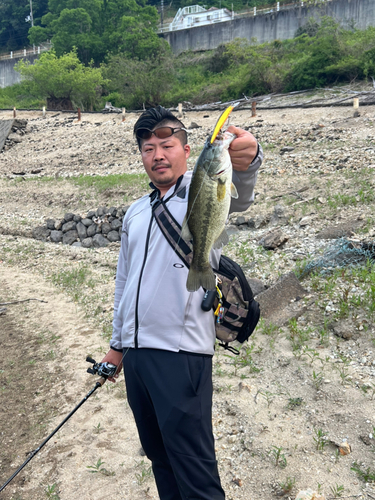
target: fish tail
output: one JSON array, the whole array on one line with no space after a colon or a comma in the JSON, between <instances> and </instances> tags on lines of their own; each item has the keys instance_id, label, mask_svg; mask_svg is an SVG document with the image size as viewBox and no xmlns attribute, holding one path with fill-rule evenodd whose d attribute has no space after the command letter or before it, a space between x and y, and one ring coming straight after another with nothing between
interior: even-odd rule
<instances>
[{"instance_id":1,"label":"fish tail","mask_svg":"<svg viewBox=\"0 0 375 500\"><path fill-rule=\"evenodd\" d=\"M215 289L216 283L216 279L211 267L209 265L203 269L199 269L192 264L190 267L187 280L186 286L188 291L191 292L197 291L201 286L207 290L211 290Z\"/></svg>"}]
</instances>

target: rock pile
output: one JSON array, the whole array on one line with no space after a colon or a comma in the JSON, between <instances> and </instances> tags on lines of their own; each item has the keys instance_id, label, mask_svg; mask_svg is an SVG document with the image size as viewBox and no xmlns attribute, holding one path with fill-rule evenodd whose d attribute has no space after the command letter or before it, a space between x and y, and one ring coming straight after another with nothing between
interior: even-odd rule
<instances>
[{"instance_id":1,"label":"rock pile","mask_svg":"<svg viewBox=\"0 0 375 500\"><path fill-rule=\"evenodd\" d=\"M21 142L21 137L26 134L26 129L28 121L25 119L20 119L18 118L14 120L11 130L5 142L4 149L3 147L4 151L5 151L9 149L16 144L17 144Z\"/></svg>"},{"instance_id":2,"label":"rock pile","mask_svg":"<svg viewBox=\"0 0 375 500\"><path fill-rule=\"evenodd\" d=\"M120 241L122 232L122 221L128 207L110 208L104 207L100 207L96 210L91 210L84 216L72 213L66 213L63 219L56 221L53 219L47 219L46 225L34 228L31 235L36 239L43 241L50 241L54 243L61 243L78 247L91 248L105 247L110 243Z\"/></svg>"}]
</instances>

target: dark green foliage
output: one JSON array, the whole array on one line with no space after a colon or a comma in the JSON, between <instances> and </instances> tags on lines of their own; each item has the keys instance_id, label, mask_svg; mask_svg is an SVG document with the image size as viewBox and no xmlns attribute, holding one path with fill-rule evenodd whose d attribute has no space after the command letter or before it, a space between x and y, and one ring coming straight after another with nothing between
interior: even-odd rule
<instances>
[{"instance_id":1,"label":"dark green foliage","mask_svg":"<svg viewBox=\"0 0 375 500\"><path fill-rule=\"evenodd\" d=\"M40 97L43 99L49 98L56 99L70 99L72 103L84 109L92 110L101 93L101 85L107 83L102 75L102 71L100 68L86 67L79 60L75 51L65 54L62 57L58 58L53 50L44 53L32 65L28 61L20 60L14 68L24 77L23 85L26 87L30 96Z\"/></svg>"},{"instance_id":2,"label":"dark green foliage","mask_svg":"<svg viewBox=\"0 0 375 500\"><path fill-rule=\"evenodd\" d=\"M32 24L24 20L30 15L30 4L28 0L0 0L0 52L15 50L21 49L28 45L28 31ZM33 0L33 10L34 24L40 23L40 19L47 11L48 0Z\"/></svg>"},{"instance_id":3,"label":"dark green foliage","mask_svg":"<svg viewBox=\"0 0 375 500\"><path fill-rule=\"evenodd\" d=\"M106 89L109 94L106 98L115 106L136 109L141 109L144 103L147 106L155 106L163 102L165 95L171 88L175 79L175 75L173 65L173 59L170 48L165 42L161 41L157 50L149 52L151 57L140 59L129 57L129 52L124 53L111 56L107 64L103 65L104 72L109 82ZM135 53L137 53L135 46Z\"/></svg>"}]
</instances>

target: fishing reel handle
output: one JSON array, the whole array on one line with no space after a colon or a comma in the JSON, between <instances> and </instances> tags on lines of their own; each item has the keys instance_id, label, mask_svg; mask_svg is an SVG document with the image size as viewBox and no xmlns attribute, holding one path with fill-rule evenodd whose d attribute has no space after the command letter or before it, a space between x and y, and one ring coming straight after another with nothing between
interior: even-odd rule
<instances>
[{"instance_id":1,"label":"fishing reel handle","mask_svg":"<svg viewBox=\"0 0 375 500\"><path fill-rule=\"evenodd\" d=\"M93 364L92 368L87 368L87 372L94 375L98 374L100 376L104 379L104 382L99 385L102 385L105 381L105 380L114 376L117 370L117 366L111 363L107 362L101 363L97 363L94 359L89 356L87 356L86 361Z\"/></svg>"}]
</instances>

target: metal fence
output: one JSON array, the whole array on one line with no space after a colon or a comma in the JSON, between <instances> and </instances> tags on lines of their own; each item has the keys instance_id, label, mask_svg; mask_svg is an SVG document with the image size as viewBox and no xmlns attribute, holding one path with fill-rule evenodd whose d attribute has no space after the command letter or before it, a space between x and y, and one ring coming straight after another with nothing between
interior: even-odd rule
<instances>
[{"instance_id":1,"label":"metal fence","mask_svg":"<svg viewBox=\"0 0 375 500\"><path fill-rule=\"evenodd\" d=\"M52 45L51 43L45 43L40 46L35 46L16 51L12 51L4 54L4 53L0 55L0 60L14 59L19 58L26 57L30 55L35 55L47 51L51 49Z\"/></svg>"}]
</instances>

